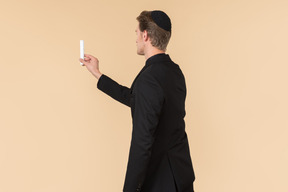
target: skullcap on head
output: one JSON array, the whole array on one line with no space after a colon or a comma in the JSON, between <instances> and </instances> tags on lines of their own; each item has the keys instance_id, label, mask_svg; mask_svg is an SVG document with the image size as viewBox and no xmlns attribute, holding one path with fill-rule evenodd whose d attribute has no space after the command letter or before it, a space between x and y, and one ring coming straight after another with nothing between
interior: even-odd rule
<instances>
[{"instance_id":1,"label":"skullcap on head","mask_svg":"<svg viewBox=\"0 0 288 192\"><path fill-rule=\"evenodd\" d=\"M167 14L162 11L156 10L151 12L151 16L154 22L161 28L167 31L171 32L171 23L170 19Z\"/></svg>"}]
</instances>

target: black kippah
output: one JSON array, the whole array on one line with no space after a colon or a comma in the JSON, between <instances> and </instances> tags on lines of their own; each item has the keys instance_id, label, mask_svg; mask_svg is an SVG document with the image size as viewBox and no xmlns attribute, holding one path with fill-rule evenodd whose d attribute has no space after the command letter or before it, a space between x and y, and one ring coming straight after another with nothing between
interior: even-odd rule
<instances>
[{"instance_id":1,"label":"black kippah","mask_svg":"<svg viewBox=\"0 0 288 192\"><path fill-rule=\"evenodd\" d=\"M162 11L156 10L151 12L151 16L154 22L161 28L167 31L171 32L171 23L170 19L167 14Z\"/></svg>"}]
</instances>

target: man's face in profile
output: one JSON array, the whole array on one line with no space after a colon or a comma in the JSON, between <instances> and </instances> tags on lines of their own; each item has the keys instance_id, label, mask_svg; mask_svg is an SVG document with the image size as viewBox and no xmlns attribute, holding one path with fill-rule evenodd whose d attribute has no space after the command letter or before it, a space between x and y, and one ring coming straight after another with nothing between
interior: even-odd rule
<instances>
[{"instance_id":1,"label":"man's face in profile","mask_svg":"<svg viewBox=\"0 0 288 192\"><path fill-rule=\"evenodd\" d=\"M144 55L144 43L143 38L142 36L143 32L141 32L139 28L139 24L138 24L135 31L136 33L136 37L137 35L136 39L137 53L139 55Z\"/></svg>"}]
</instances>

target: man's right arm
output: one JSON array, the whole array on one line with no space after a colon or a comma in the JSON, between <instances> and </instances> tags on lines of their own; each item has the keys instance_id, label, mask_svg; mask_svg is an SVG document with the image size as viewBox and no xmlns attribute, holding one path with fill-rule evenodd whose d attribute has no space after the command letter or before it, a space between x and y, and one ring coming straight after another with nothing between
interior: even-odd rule
<instances>
[{"instance_id":1,"label":"man's right arm","mask_svg":"<svg viewBox=\"0 0 288 192\"><path fill-rule=\"evenodd\" d=\"M91 73L98 79L97 88L99 89L113 98L118 101L130 107L130 102L131 92L129 88L121 85L107 76L101 73L99 69L99 60L95 57L91 55L87 54L84 54L85 58L84 59L80 58L79 61L84 64Z\"/></svg>"},{"instance_id":2,"label":"man's right arm","mask_svg":"<svg viewBox=\"0 0 288 192\"><path fill-rule=\"evenodd\" d=\"M105 93L114 99L130 107L131 89L125 86L123 86L119 84L115 81L109 77L102 73L98 80L97 87L97 88Z\"/></svg>"}]
</instances>

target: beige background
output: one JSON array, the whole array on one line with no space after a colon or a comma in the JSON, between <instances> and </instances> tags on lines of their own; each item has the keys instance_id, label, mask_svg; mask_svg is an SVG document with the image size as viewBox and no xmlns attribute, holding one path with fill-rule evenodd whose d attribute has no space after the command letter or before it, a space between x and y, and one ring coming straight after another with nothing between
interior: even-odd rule
<instances>
[{"instance_id":1,"label":"beige background","mask_svg":"<svg viewBox=\"0 0 288 192\"><path fill-rule=\"evenodd\" d=\"M1 34L0 103L0 192L109 192L122 191L128 157L132 126L131 114L129 108L115 101L96 88L97 80L83 67L79 65L79 39L85 39L85 52L99 57L101 71L121 84L130 87L133 80L145 63L144 57L137 56L134 31L137 24L136 18L142 10L162 9L171 17L173 26L172 38L167 52L175 62L179 64L186 78L187 89L186 110L186 128L189 139L191 154L196 175L195 188L197 192L288 192L287 178L288 174L288 122L287 59L288 43L288 0L230 0L142 1L95 0L63 1L53 0L7 1L1 0L0 11Z\"/></svg>"}]
</instances>

